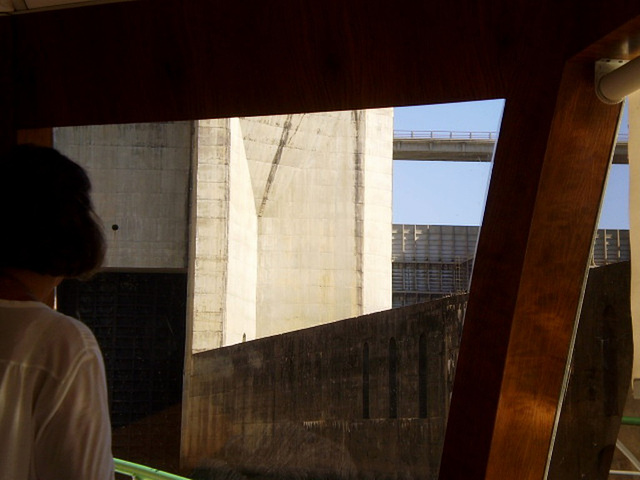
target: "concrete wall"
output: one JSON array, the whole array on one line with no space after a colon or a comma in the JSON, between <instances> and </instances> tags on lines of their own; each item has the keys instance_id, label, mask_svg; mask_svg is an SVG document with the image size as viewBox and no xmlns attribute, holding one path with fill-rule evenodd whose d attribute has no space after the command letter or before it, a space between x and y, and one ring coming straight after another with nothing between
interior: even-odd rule
<instances>
[{"instance_id":1,"label":"concrete wall","mask_svg":"<svg viewBox=\"0 0 640 480\"><path fill-rule=\"evenodd\" d=\"M200 467L204 478L289 478L436 479L466 306L465 294L382 312L195 355L191 394L186 399L187 422L183 422L182 463L187 470ZM555 478L593 478L608 470L630 381L629 263L590 269L578 330L567 394L563 401L552 464ZM625 442L637 454L637 430L625 432ZM627 402L626 415L637 414L637 402ZM630 468L618 454L616 466Z\"/></svg>"},{"instance_id":2,"label":"concrete wall","mask_svg":"<svg viewBox=\"0 0 640 480\"><path fill-rule=\"evenodd\" d=\"M385 309L391 307L391 259L392 109L211 120L192 122L56 128L54 145L87 168L93 181L96 208L104 223L110 247L105 267L116 269L177 269L189 271L187 352L197 352Z\"/></svg>"},{"instance_id":3,"label":"concrete wall","mask_svg":"<svg viewBox=\"0 0 640 480\"><path fill-rule=\"evenodd\" d=\"M183 421L182 461L186 469L204 466L219 471L230 469L247 476L268 474L275 478L349 478L359 474L361 478L392 478L401 473L409 478L436 478L453 374L451 360L457 357L466 297L452 297L435 302L396 309L201 353L194 357L194 374Z\"/></svg>"},{"instance_id":4,"label":"concrete wall","mask_svg":"<svg viewBox=\"0 0 640 480\"><path fill-rule=\"evenodd\" d=\"M96 209L104 223L108 246L108 251L105 266L120 269L126 268L141 269L153 268L172 269L184 269L187 265L187 204L189 183L191 140L191 122L113 125L58 128L54 130L54 146L85 167L89 172L93 185L93 197Z\"/></svg>"},{"instance_id":5,"label":"concrete wall","mask_svg":"<svg viewBox=\"0 0 640 480\"><path fill-rule=\"evenodd\" d=\"M257 336L261 337L290 331L384 309L391 306L390 259L391 205L392 157L392 110L388 109L363 112L339 112L252 118L246 118L241 121L258 214L258 312Z\"/></svg>"},{"instance_id":6,"label":"concrete wall","mask_svg":"<svg viewBox=\"0 0 640 480\"><path fill-rule=\"evenodd\" d=\"M380 240L391 236L392 226L389 220L392 216L392 188L389 188L392 181L392 163L387 160L393 156L393 145L388 142L390 123L389 110L366 110L357 112L363 119L359 120L359 138L364 138L362 171L363 191L360 195L363 210L362 243L362 269L363 279L362 294L363 314L375 312L391 308L391 285L390 281L392 266L389 261L392 253L392 244ZM365 132L360 131L363 127Z\"/></svg>"},{"instance_id":7,"label":"concrete wall","mask_svg":"<svg viewBox=\"0 0 640 480\"><path fill-rule=\"evenodd\" d=\"M231 157L229 175L229 215L228 236L229 262L227 276L227 291L226 320L223 328L224 332L223 345L241 343L243 340L256 338L256 322L260 308L257 303L258 221L256 213L249 166L244 148L243 134L240 119L230 119L231 147Z\"/></svg>"},{"instance_id":8,"label":"concrete wall","mask_svg":"<svg viewBox=\"0 0 640 480\"><path fill-rule=\"evenodd\" d=\"M195 122L194 147L194 176L191 214L189 288L189 315L191 327L187 342L187 351L202 351L226 344L239 343L245 338L255 338L256 313L256 296L257 226L250 181L238 119L220 119Z\"/></svg>"},{"instance_id":9,"label":"concrete wall","mask_svg":"<svg viewBox=\"0 0 640 480\"><path fill-rule=\"evenodd\" d=\"M621 478L620 475L606 475L610 469L638 471L615 445L620 441L636 459L640 452L637 426L630 431L626 428L620 429L621 416L630 414L640 406L640 402L631 398L631 387L633 355L633 345L630 300L630 288L631 267L628 261L590 270L571 358L571 376L565 388L553 442L547 479L583 478L588 479Z\"/></svg>"}]
</instances>

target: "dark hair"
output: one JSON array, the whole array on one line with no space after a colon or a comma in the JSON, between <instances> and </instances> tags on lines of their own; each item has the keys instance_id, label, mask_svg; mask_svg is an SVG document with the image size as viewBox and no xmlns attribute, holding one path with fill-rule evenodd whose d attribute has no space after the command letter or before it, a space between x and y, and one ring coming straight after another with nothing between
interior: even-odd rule
<instances>
[{"instance_id":1,"label":"dark hair","mask_svg":"<svg viewBox=\"0 0 640 480\"><path fill-rule=\"evenodd\" d=\"M72 278L89 276L101 266L105 253L105 242L100 222L94 211L90 197L91 183L83 168L54 149L30 145L21 145L12 148L7 154L0 157L0 222L4 223L0 237L0 268L20 268L43 274Z\"/></svg>"}]
</instances>

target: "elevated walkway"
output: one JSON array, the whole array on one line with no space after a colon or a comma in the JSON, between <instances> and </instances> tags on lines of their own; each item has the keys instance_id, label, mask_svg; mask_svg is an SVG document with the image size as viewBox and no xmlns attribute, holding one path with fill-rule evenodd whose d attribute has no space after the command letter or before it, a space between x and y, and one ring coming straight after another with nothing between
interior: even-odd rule
<instances>
[{"instance_id":1,"label":"elevated walkway","mask_svg":"<svg viewBox=\"0 0 640 480\"><path fill-rule=\"evenodd\" d=\"M487 162L491 161L498 136L497 132L467 132L394 130L393 160L440 161ZM628 164L628 136L620 135L614 151L613 164Z\"/></svg>"}]
</instances>

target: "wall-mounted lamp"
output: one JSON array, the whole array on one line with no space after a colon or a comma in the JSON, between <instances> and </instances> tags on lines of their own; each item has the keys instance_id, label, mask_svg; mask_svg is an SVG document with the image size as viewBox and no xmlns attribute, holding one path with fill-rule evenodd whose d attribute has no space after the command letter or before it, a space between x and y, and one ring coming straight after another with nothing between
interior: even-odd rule
<instances>
[{"instance_id":1,"label":"wall-mounted lamp","mask_svg":"<svg viewBox=\"0 0 640 480\"><path fill-rule=\"evenodd\" d=\"M595 81L596 94L601 101L608 104L616 104L621 102L629 95L640 89L640 56L630 61L604 59L596 62Z\"/></svg>"}]
</instances>

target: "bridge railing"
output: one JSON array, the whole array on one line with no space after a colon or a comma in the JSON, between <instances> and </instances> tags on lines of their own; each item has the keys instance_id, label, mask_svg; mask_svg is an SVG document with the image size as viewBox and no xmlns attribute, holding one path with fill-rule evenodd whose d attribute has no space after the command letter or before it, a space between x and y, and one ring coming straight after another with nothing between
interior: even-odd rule
<instances>
[{"instance_id":1,"label":"bridge railing","mask_svg":"<svg viewBox=\"0 0 640 480\"><path fill-rule=\"evenodd\" d=\"M394 138L399 139L440 139L463 140L496 140L498 136L498 132L473 132L451 131L429 131L407 130L394 130Z\"/></svg>"}]
</instances>

